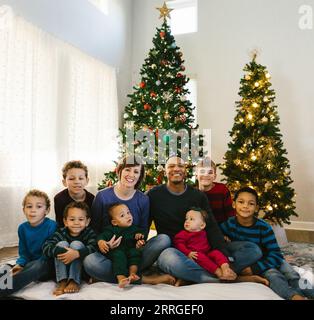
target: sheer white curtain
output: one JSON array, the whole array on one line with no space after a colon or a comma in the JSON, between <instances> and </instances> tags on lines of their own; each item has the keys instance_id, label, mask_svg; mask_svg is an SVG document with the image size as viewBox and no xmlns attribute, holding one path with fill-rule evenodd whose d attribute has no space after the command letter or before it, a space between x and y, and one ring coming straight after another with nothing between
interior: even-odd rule
<instances>
[{"instance_id":1,"label":"sheer white curtain","mask_svg":"<svg viewBox=\"0 0 314 320\"><path fill-rule=\"evenodd\" d=\"M1 6L0 11L0 247L12 245L17 242L17 227L24 219L21 204L24 194L31 188L37 188L47 192L52 200L54 194L61 189L61 169L64 162L75 159L79 159L88 165L90 176L89 190L95 192L105 170L112 166L112 159L116 158L116 146L113 141L118 129L118 113L115 70L81 52L77 49L55 38L13 14L9 6ZM53 207L50 216L54 218Z\"/></svg>"}]
</instances>

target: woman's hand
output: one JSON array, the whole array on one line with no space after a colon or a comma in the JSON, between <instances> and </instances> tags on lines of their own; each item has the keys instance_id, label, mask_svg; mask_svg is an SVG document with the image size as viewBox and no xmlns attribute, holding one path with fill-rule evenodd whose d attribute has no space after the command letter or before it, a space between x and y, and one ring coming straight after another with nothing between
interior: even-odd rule
<instances>
[{"instance_id":1,"label":"woman's hand","mask_svg":"<svg viewBox=\"0 0 314 320\"><path fill-rule=\"evenodd\" d=\"M74 249L65 247L65 249L68 251L62 254L57 255L57 259L64 263L65 265L69 264L76 259L78 259L80 256L79 251Z\"/></svg>"},{"instance_id":2,"label":"woman's hand","mask_svg":"<svg viewBox=\"0 0 314 320\"><path fill-rule=\"evenodd\" d=\"M99 249L101 253L106 254L110 249L106 241L104 240L99 240L97 244L98 244Z\"/></svg>"}]
</instances>

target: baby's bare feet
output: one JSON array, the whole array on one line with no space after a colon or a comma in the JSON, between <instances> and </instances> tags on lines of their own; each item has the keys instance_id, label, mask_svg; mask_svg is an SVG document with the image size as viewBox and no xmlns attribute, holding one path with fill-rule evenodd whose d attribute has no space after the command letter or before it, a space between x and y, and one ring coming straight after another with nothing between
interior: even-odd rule
<instances>
[{"instance_id":1,"label":"baby's bare feet","mask_svg":"<svg viewBox=\"0 0 314 320\"><path fill-rule=\"evenodd\" d=\"M164 274L160 275L156 275L144 276L142 278L142 283L146 284L150 284L154 285L159 284L164 284L175 285L176 281L176 278L168 274Z\"/></svg>"}]
</instances>

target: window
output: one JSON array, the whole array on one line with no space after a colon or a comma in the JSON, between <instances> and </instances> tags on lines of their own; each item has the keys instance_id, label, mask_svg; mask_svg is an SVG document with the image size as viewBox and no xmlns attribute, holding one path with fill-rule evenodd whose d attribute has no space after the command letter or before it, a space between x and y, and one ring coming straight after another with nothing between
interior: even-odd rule
<instances>
[{"instance_id":1,"label":"window","mask_svg":"<svg viewBox=\"0 0 314 320\"><path fill-rule=\"evenodd\" d=\"M108 0L87 0L91 3L97 8L105 14L107 15L108 13Z\"/></svg>"},{"instance_id":2,"label":"window","mask_svg":"<svg viewBox=\"0 0 314 320\"><path fill-rule=\"evenodd\" d=\"M183 34L197 32L197 0L173 0L167 2L167 6L172 9L175 9L170 13L171 17L170 22L171 30L173 35Z\"/></svg>"},{"instance_id":3,"label":"window","mask_svg":"<svg viewBox=\"0 0 314 320\"><path fill-rule=\"evenodd\" d=\"M187 90L188 89L190 93L187 95L187 99L192 103L192 106L190 107L195 107L195 109L193 111L194 121L194 125L196 125L198 123L197 118L197 80L192 78L191 80L191 77L189 81L186 85Z\"/></svg>"}]
</instances>

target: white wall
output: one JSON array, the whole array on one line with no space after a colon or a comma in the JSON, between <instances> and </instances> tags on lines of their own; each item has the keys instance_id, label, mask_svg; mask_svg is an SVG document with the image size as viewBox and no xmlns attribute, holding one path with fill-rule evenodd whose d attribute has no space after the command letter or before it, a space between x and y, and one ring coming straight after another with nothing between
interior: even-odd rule
<instances>
[{"instance_id":1,"label":"white wall","mask_svg":"<svg viewBox=\"0 0 314 320\"><path fill-rule=\"evenodd\" d=\"M11 6L15 13L47 32L66 42L70 43L84 52L102 61L106 64L117 68L118 90L119 106L122 110L127 103L126 92L130 92L131 72L130 74L131 62L132 28L132 0L109 0L109 10L108 15L105 15L87 0L0 0L0 5L6 4Z\"/></svg>"},{"instance_id":2,"label":"white wall","mask_svg":"<svg viewBox=\"0 0 314 320\"><path fill-rule=\"evenodd\" d=\"M214 160L221 162L230 140L228 132L232 127L235 114L235 102L238 98L239 83L243 73L242 69L250 59L248 52L256 46L262 50L258 61L267 67L272 76L271 80L277 97L276 101L281 121L280 128L291 165L293 184L297 194L297 211L299 215L298 221L313 222L302 226L314 227L314 198L312 194L314 189L314 141L313 137L314 101L313 76L314 72L314 30L300 30L299 21L301 16L298 12L300 6L306 4L314 6L314 0L295 0L291 1L281 0L199 0L199 33L176 36L177 43L182 49L187 74L197 74L198 84L198 120L201 128L212 128L212 152ZM134 31L132 72L137 75L152 43L156 28L162 21L158 19L159 15L155 8L163 3L159 0L134 0Z\"/></svg>"}]
</instances>

